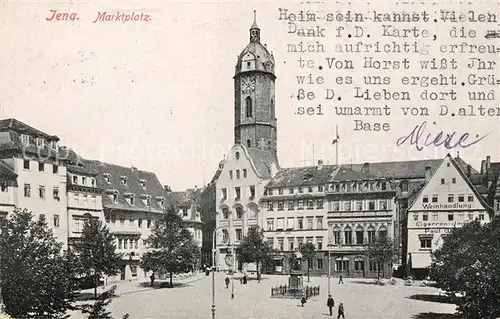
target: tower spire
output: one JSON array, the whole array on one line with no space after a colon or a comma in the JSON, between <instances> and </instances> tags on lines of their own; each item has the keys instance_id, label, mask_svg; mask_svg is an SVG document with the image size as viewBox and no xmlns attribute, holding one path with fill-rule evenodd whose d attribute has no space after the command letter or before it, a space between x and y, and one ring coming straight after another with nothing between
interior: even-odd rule
<instances>
[{"instance_id":1,"label":"tower spire","mask_svg":"<svg viewBox=\"0 0 500 319\"><path fill-rule=\"evenodd\" d=\"M254 20L252 25L250 29L250 41L253 42L260 42L260 30L257 24L256 19L256 10L254 10Z\"/></svg>"}]
</instances>

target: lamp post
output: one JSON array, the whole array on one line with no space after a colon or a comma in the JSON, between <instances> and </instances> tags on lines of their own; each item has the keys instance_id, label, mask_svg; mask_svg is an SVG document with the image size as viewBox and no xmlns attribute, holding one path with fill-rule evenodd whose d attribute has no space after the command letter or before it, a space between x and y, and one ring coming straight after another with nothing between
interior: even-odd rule
<instances>
[{"instance_id":1,"label":"lamp post","mask_svg":"<svg viewBox=\"0 0 500 319\"><path fill-rule=\"evenodd\" d=\"M216 231L220 229L225 227L227 226L219 226L214 229L213 233L212 254L212 319L215 319L216 308L215 303L215 272L216 266L215 267L216 250L215 245Z\"/></svg>"},{"instance_id":2,"label":"lamp post","mask_svg":"<svg viewBox=\"0 0 500 319\"><path fill-rule=\"evenodd\" d=\"M328 295L330 295L331 283L330 285L331 277L331 273L330 250L330 245L328 245Z\"/></svg>"}]
</instances>

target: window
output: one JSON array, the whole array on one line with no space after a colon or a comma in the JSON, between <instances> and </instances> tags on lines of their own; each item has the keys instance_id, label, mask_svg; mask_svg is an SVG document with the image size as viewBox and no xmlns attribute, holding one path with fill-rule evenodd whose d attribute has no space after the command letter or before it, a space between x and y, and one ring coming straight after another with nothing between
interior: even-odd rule
<instances>
[{"instance_id":1,"label":"window","mask_svg":"<svg viewBox=\"0 0 500 319\"><path fill-rule=\"evenodd\" d=\"M30 161L28 160L24 160L23 163L23 168L27 170L31 169L30 168Z\"/></svg>"},{"instance_id":2,"label":"window","mask_svg":"<svg viewBox=\"0 0 500 319\"><path fill-rule=\"evenodd\" d=\"M54 215L53 220L54 227L59 227L60 222L59 215Z\"/></svg>"},{"instance_id":3,"label":"window","mask_svg":"<svg viewBox=\"0 0 500 319\"><path fill-rule=\"evenodd\" d=\"M284 202L282 201L278 201L278 211L280 211L284 210Z\"/></svg>"},{"instance_id":4,"label":"window","mask_svg":"<svg viewBox=\"0 0 500 319\"><path fill-rule=\"evenodd\" d=\"M287 218L287 226L286 228L290 230L294 228L294 219L293 217L291 218Z\"/></svg>"},{"instance_id":5,"label":"window","mask_svg":"<svg viewBox=\"0 0 500 319\"><path fill-rule=\"evenodd\" d=\"M38 170L41 172L45 171L44 170L44 165L45 167L44 163L40 162L38 164Z\"/></svg>"},{"instance_id":6,"label":"window","mask_svg":"<svg viewBox=\"0 0 500 319\"><path fill-rule=\"evenodd\" d=\"M240 169L236 170L236 178L239 179L240 179L240 170L238 170Z\"/></svg>"},{"instance_id":7,"label":"window","mask_svg":"<svg viewBox=\"0 0 500 319\"><path fill-rule=\"evenodd\" d=\"M318 217L317 220L317 229L323 229L323 221L322 223L323 219L320 217Z\"/></svg>"},{"instance_id":8,"label":"window","mask_svg":"<svg viewBox=\"0 0 500 319\"><path fill-rule=\"evenodd\" d=\"M422 220L424 221L428 221L428 213L423 213Z\"/></svg>"},{"instance_id":9,"label":"window","mask_svg":"<svg viewBox=\"0 0 500 319\"><path fill-rule=\"evenodd\" d=\"M454 194L448 194L448 201L449 203L453 203L454 201Z\"/></svg>"},{"instance_id":10,"label":"window","mask_svg":"<svg viewBox=\"0 0 500 319\"><path fill-rule=\"evenodd\" d=\"M284 218L279 218L278 217L277 222L276 228L277 230L284 229Z\"/></svg>"},{"instance_id":11,"label":"window","mask_svg":"<svg viewBox=\"0 0 500 319\"><path fill-rule=\"evenodd\" d=\"M117 239L118 241L118 249L122 249L123 247L123 239L119 238L121 239Z\"/></svg>"},{"instance_id":12,"label":"window","mask_svg":"<svg viewBox=\"0 0 500 319\"><path fill-rule=\"evenodd\" d=\"M229 217L229 209L227 208L223 208L222 213L223 211L223 219L228 219Z\"/></svg>"},{"instance_id":13,"label":"window","mask_svg":"<svg viewBox=\"0 0 500 319\"><path fill-rule=\"evenodd\" d=\"M243 169L243 177L246 178L247 176L247 169Z\"/></svg>"},{"instance_id":14,"label":"window","mask_svg":"<svg viewBox=\"0 0 500 319\"><path fill-rule=\"evenodd\" d=\"M284 240L283 238L279 238L278 241L278 250L283 251L284 249Z\"/></svg>"},{"instance_id":15,"label":"window","mask_svg":"<svg viewBox=\"0 0 500 319\"><path fill-rule=\"evenodd\" d=\"M298 200L298 209L303 209L303 200Z\"/></svg>"},{"instance_id":16,"label":"window","mask_svg":"<svg viewBox=\"0 0 500 319\"><path fill-rule=\"evenodd\" d=\"M297 238L298 246L298 247L300 250L303 244L303 238Z\"/></svg>"},{"instance_id":17,"label":"window","mask_svg":"<svg viewBox=\"0 0 500 319\"><path fill-rule=\"evenodd\" d=\"M37 147L42 148L44 147L44 141L45 143L44 139L40 138L37 138L36 141Z\"/></svg>"},{"instance_id":18,"label":"window","mask_svg":"<svg viewBox=\"0 0 500 319\"><path fill-rule=\"evenodd\" d=\"M383 199L384 200L380 200L379 207L380 210L384 210L388 209L387 202L387 200Z\"/></svg>"},{"instance_id":19,"label":"window","mask_svg":"<svg viewBox=\"0 0 500 319\"><path fill-rule=\"evenodd\" d=\"M340 205L338 201L334 202L332 202L332 210L335 211L339 211L340 209Z\"/></svg>"},{"instance_id":20,"label":"window","mask_svg":"<svg viewBox=\"0 0 500 319\"><path fill-rule=\"evenodd\" d=\"M299 193L303 193L303 191L302 187L299 187L298 190Z\"/></svg>"},{"instance_id":21,"label":"window","mask_svg":"<svg viewBox=\"0 0 500 319\"><path fill-rule=\"evenodd\" d=\"M58 172L58 165L53 164L55 165L52 166L53 170L53 174L57 174Z\"/></svg>"},{"instance_id":22,"label":"window","mask_svg":"<svg viewBox=\"0 0 500 319\"><path fill-rule=\"evenodd\" d=\"M236 160L239 160L240 156L240 153L239 152L235 152L235 156Z\"/></svg>"},{"instance_id":23,"label":"window","mask_svg":"<svg viewBox=\"0 0 500 319\"><path fill-rule=\"evenodd\" d=\"M317 250L322 250L323 246L322 248L322 240L324 240L320 237L316 238L316 246Z\"/></svg>"},{"instance_id":24,"label":"window","mask_svg":"<svg viewBox=\"0 0 500 319\"><path fill-rule=\"evenodd\" d=\"M123 225L124 225L125 221L125 220L124 216L121 216L119 220L120 220L120 224Z\"/></svg>"},{"instance_id":25,"label":"window","mask_svg":"<svg viewBox=\"0 0 500 319\"><path fill-rule=\"evenodd\" d=\"M441 178L441 184L445 184L445 179L443 178Z\"/></svg>"},{"instance_id":26,"label":"window","mask_svg":"<svg viewBox=\"0 0 500 319\"><path fill-rule=\"evenodd\" d=\"M428 199L428 195L424 195L422 201L424 203L428 203L429 197Z\"/></svg>"},{"instance_id":27,"label":"window","mask_svg":"<svg viewBox=\"0 0 500 319\"><path fill-rule=\"evenodd\" d=\"M293 251L294 249L294 238L288 238L288 247L290 251Z\"/></svg>"},{"instance_id":28,"label":"window","mask_svg":"<svg viewBox=\"0 0 500 319\"><path fill-rule=\"evenodd\" d=\"M45 187L43 186L39 186L39 198L44 199L45 199Z\"/></svg>"},{"instance_id":29,"label":"window","mask_svg":"<svg viewBox=\"0 0 500 319\"><path fill-rule=\"evenodd\" d=\"M273 190L274 189L270 188L268 190L268 195L271 195L269 196L273 195Z\"/></svg>"},{"instance_id":30,"label":"window","mask_svg":"<svg viewBox=\"0 0 500 319\"><path fill-rule=\"evenodd\" d=\"M53 198L57 200L59 200L59 191L58 187L54 187L53 190Z\"/></svg>"},{"instance_id":31,"label":"window","mask_svg":"<svg viewBox=\"0 0 500 319\"><path fill-rule=\"evenodd\" d=\"M252 105L252 101L251 97L248 96L245 100L246 110L246 117L252 117L253 112Z\"/></svg>"},{"instance_id":32,"label":"window","mask_svg":"<svg viewBox=\"0 0 500 319\"><path fill-rule=\"evenodd\" d=\"M458 197L458 202L464 202L464 198L465 198L464 194L459 194Z\"/></svg>"},{"instance_id":33,"label":"window","mask_svg":"<svg viewBox=\"0 0 500 319\"><path fill-rule=\"evenodd\" d=\"M134 196L130 196L130 203L131 205L135 205L135 200Z\"/></svg>"},{"instance_id":34,"label":"window","mask_svg":"<svg viewBox=\"0 0 500 319\"><path fill-rule=\"evenodd\" d=\"M227 199L227 189L225 188L223 188L221 189L222 197L223 200Z\"/></svg>"},{"instance_id":35,"label":"window","mask_svg":"<svg viewBox=\"0 0 500 319\"><path fill-rule=\"evenodd\" d=\"M344 241L346 245L351 245L352 243L352 231L350 227L346 227L344 230Z\"/></svg>"},{"instance_id":36,"label":"window","mask_svg":"<svg viewBox=\"0 0 500 319\"><path fill-rule=\"evenodd\" d=\"M29 136L25 134L21 134L21 139L23 144L27 144L28 145L30 144L30 140Z\"/></svg>"},{"instance_id":37,"label":"window","mask_svg":"<svg viewBox=\"0 0 500 319\"><path fill-rule=\"evenodd\" d=\"M456 178L452 178L452 184L456 184Z\"/></svg>"},{"instance_id":38,"label":"window","mask_svg":"<svg viewBox=\"0 0 500 319\"><path fill-rule=\"evenodd\" d=\"M294 201L292 200L290 201L288 201L288 210L294 210Z\"/></svg>"},{"instance_id":39,"label":"window","mask_svg":"<svg viewBox=\"0 0 500 319\"><path fill-rule=\"evenodd\" d=\"M107 183L110 184L110 176L109 175L105 175L104 178Z\"/></svg>"},{"instance_id":40,"label":"window","mask_svg":"<svg viewBox=\"0 0 500 319\"><path fill-rule=\"evenodd\" d=\"M356 210L358 211L362 211L363 209L363 202L361 200L357 200L355 203Z\"/></svg>"},{"instance_id":41,"label":"window","mask_svg":"<svg viewBox=\"0 0 500 319\"><path fill-rule=\"evenodd\" d=\"M458 219L459 221L463 221L464 219L464 213L459 213L458 215Z\"/></svg>"},{"instance_id":42,"label":"window","mask_svg":"<svg viewBox=\"0 0 500 319\"><path fill-rule=\"evenodd\" d=\"M294 189L293 188L289 188L289 194L293 194L294 193Z\"/></svg>"},{"instance_id":43,"label":"window","mask_svg":"<svg viewBox=\"0 0 500 319\"><path fill-rule=\"evenodd\" d=\"M242 207L238 206L237 208L236 206L236 213L237 219L242 219L243 217L243 211ZM186 215L187 217L187 213L186 211Z\"/></svg>"},{"instance_id":44,"label":"window","mask_svg":"<svg viewBox=\"0 0 500 319\"><path fill-rule=\"evenodd\" d=\"M240 187L235 187L235 191L236 195L235 199L238 200L241 198L241 191Z\"/></svg>"},{"instance_id":45,"label":"window","mask_svg":"<svg viewBox=\"0 0 500 319\"><path fill-rule=\"evenodd\" d=\"M349 267L349 260L336 260L335 263L335 271L340 272L347 271Z\"/></svg>"},{"instance_id":46,"label":"window","mask_svg":"<svg viewBox=\"0 0 500 319\"><path fill-rule=\"evenodd\" d=\"M468 195L468 202L473 202L474 200L474 196L472 195Z\"/></svg>"},{"instance_id":47,"label":"window","mask_svg":"<svg viewBox=\"0 0 500 319\"><path fill-rule=\"evenodd\" d=\"M374 243L375 239L375 229L374 231L373 227L369 227L367 232L368 238L368 244L370 244Z\"/></svg>"},{"instance_id":48,"label":"window","mask_svg":"<svg viewBox=\"0 0 500 319\"><path fill-rule=\"evenodd\" d=\"M438 219L438 213L433 213L433 221L437 221Z\"/></svg>"},{"instance_id":49,"label":"window","mask_svg":"<svg viewBox=\"0 0 500 319\"><path fill-rule=\"evenodd\" d=\"M345 203L344 201L344 210L347 211L351 211L351 203L350 201L346 201Z\"/></svg>"},{"instance_id":50,"label":"window","mask_svg":"<svg viewBox=\"0 0 500 319\"><path fill-rule=\"evenodd\" d=\"M87 180L86 177L82 177L82 185L86 185L87 184Z\"/></svg>"},{"instance_id":51,"label":"window","mask_svg":"<svg viewBox=\"0 0 500 319\"><path fill-rule=\"evenodd\" d=\"M323 185L319 185L318 188L318 192L323 192L324 190L324 189Z\"/></svg>"},{"instance_id":52,"label":"window","mask_svg":"<svg viewBox=\"0 0 500 319\"><path fill-rule=\"evenodd\" d=\"M359 258L358 258L354 260L354 270L357 271L363 271L364 269L364 260L363 260Z\"/></svg>"},{"instance_id":53,"label":"window","mask_svg":"<svg viewBox=\"0 0 500 319\"><path fill-rule=\"evenodd\" d=\"M317 202L317 207L318 209L322 209L323 207L323 199L318 199Z\"/></svg>"},{"instance_id":54,"label":"window","mask_svg":"<svg viewBox=\"0 0 500 319\"><path fill-rule=\"evenodd\" d=\"M431 239L429 238L421 238L420 240L421 248L426 249L430 249L431 247Z\"/></svg>"},{"instance_id":55,"label":"window","mask_svg":"<svg viewBox=\"0 0 500 319\"><path fill-rule=\"evenodd\" d=\"M279 195L283 195L283 188L279 188L278 191L278 193Z\"/></svg>"},{"instance_id":56,"label":"window","mask_svg":"<svg viewBox=\"0 0 500 319\"><path fill-rule=\"evenodd\" d=\"M249 187L250 193L250 199L256 198L255 197L255 187L256 186L252 185Z\"/></svg>"},{"instance_id":57,"label":"window","mask_svg":"<svg viewBox=\"0 0 500 319\"><path fill-rule=\"evenodd\" d=\"M313 188L314 187L310 186L309 185L308 190L309 193L313 192Z\"/></svg>"},{"instance_id":58,"label":"window","mask_svg":"<svg viewBox=\"0 0 500 319\"><path fill-rule=\"evenodd\" d=\"M188 210L187 208L183 208L181 209L182 215L183 217L187 217L188 215Z\"/></svg>"},{"instance_id":59,"label":"window","mask_svg":"<svg viewBox=\"0 0 500 319\"><path fill-rule=\"evenodd\" d=\"M414 221L418 221L418 213L414 213L413 217L414 215Z\"/></svg>"},{"instance_id":60,"label":"window","mask_svg":"<svg viewBox=\"0 0 500 319\"><path fill-rule=\"evenodd\" d=\"M454 219L454 214L452 213L448 213L448 221L453 221Z\"/></svg>"},{"instance_id":61,"label":"window","mask_svg":"<svg viewBox=\"0 0 500 319\"><path fill-rule=\"evenodd\" d=\"M268 211L273 211L273 202L268 202Z\"/></svg>"},{"instance_id":62,"label":"window","mask_svg":"<svg viewBox=\"0 0 500 319\"><path fill-rule=\"evenodd\" d=\"M274 229L274 219L267 219L267 230L269 231L273 231Z\"/></svg>"},{"instance_id":63,"label":"window","mask_svg":"<svg viewBox=\"0 0 500 319\"><path fill-rule=\"evenodd\" d=\"M78 176L74 175L72 177L73 184L77 184L78 182Z\"/></svg>"},{"instance_id":64,"label":"window","mask_svg":"<svg viewBox=\"0 0 500 319\"><path fill-rule=\"evenodd\" d=\"M135 239L134 242L134 248L137 249L138 249L138 247L139 239Z\"/></svg>"},{"instance_id":65,"label":"window","mask_svg":"<svg viewBox=\"0 0 500 319\"><path fill-rule=\"evenodd\" d=\"M380 238L387 238L387 229L383 226L381 228L380 227L378 231L379 237Z\"/></svg>"},{"instance_id":66,"label":"window","mask_svg":"<svg viewBox=\"0 0 500 319\"><path fill-rule=\"evenodd\" d=\"M138 221L138 227L141 228L142 228L142 225L143 219L139 218Z\"/></svg>"},{"instance_id":67,"label":"window","mask_svg":"<svg viewBox=\"0 0 500 319\"><path fill-rule=\"evenodd\" d=\"M400 185L401 185L401 191L404 192L408 192L408 181L402 181Z\"/></svg>"},{"instance_id":68,"label":"window","mask_svg":"<svg viewBox=\"0 0 500 319\"><path fill-rule=\"evenodd\" d=\"M309 230L313 229L313 218L308 218L308 229L311 229Z\"/></svg>"},{"instance_id":69,"label":"window","mask_svg":"<svg viewBox=\"0 0 500 319\"><path fill-rule=\"evenodd\" d=\"M432 201L433 203L437 203L438 201L438 195L437 194L433 194L432 197Z\"/></svg>"},{"instance_id":70,"label":"window","mask_svg":"<svg viewBox=\"0 0 500 319\"><path fill-rule=\"evenodd\" d=\"M115 193L113 195L113 202L116 203L118 202L118 195L119 194Z\"/></svg>"},{"instance_id":71,"label":"window","mask_svg":"<svg viewBox=\"0 0 500 319\"><path fill-rule=\"evenodd\" d=\"M0 183L1 191L3 192L7 192L8 190L8 186L6 182L2 182Z\"/></svg>"},{"instance_id":72,"label":"window","mask_svg":"<svg viewBox=\"0 0 500 319\"><path fill-rule=\"evenodd\" d=\"M250 148L251 147L251 143L250 139L247 139L247 147Z\"/></svg>"},{"instance_id":73,"label":"window","mask_svg":"<svg viewBox=\"0 0 500 319\"><path fill-rule=\"evenodd\" d=\"M308 208L311 209L312 209L314 205L314 201L312 200L308 200Z\"/></svg>"},{"instance_id":74,"label":"window","mask_svg":"<svg viewBox=\"0 0 500 319\"><path fill-rule=\"evenodd\" d=\"M74 200L77 205L79 202L79 194L74 194Z\"/></svg>"},{"instance_id":75,"label":"window","mask_svg":"<svg viewBox=\"0 0 500 319\"><path fill-rule=\"evenodd\" d=\"M368 204L368 209L371 210L375 210L375 201L369 201Z\"/></svg>"},{"instance_id":76,"label":"window","mask_svg":"<svg viewBox=\"0 0 500 319\"><path fill-rule=\"evenodd\" d=\"M229 172L230 179L233 179L233 172L231 169Z\"/></svg>"},{"instance_id":77,"label":"window","mask_svg":"<svg viewBox=\"0 0 500 319\"><path fill-rule=\"evenodd\" d=\"M363 228L359 226L359 227L356 228L356 244L360 245L364 243L364 232Z\"/></svg>"},{"instance_id":78,"label":"window","mask_svg":"<svg viewBox=\"0 0 500 319\"><path fill-rule=\"evenodd\" d=\"M334 245L339 245L340 243L340 232L339 230L335 230L334 229L333 234Z\"/></svg>"},{"instance_id":79,"label":"window","mask_svg":"<svg viewBox=\"0 0 500 319\"><path fill-rule=\"evenodd\" d=\"M478 215L478 219L480 220L484 220L484 215L485 214L481 213Z\"/></svg>"},{"instance_id":80,"label":"window","mask_svg":"<svg viewBox=\"0 0 500 319\"><path fill-rule=\"evenodd\" d=\"M303 229L303 218L299 218L297 219L298 221L298 229L301 230Z\"/></svg>"},{"instance_id":81,"label":"window","mask_svg":"<svg viewBox=\"0 0 500 319\"><path fill-rule=\"evenodd\" d=\"M150 228L151 227L151 223L152 221L151 220L147 220L147 228Z\"/></svg>"},{"instance_id":82,"label":"window","mask_svg":"<svg viewBox=\"0 0 500 319\"><path fill-rule=\"evenodd\" d=\"M242 229L236 229L236 240L242 240Z\"/></svg>"}]
</instances>

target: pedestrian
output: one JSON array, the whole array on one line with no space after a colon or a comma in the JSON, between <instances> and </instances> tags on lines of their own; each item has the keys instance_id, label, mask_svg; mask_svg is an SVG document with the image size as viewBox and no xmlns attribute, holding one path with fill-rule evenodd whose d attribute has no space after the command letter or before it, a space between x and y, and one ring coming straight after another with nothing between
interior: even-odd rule
<instances>
[{"instance_id":1,"label":"pedestrian","mask_svg":"<svg viewBox=\"0 0 500 319\"><path fill-rule=\"evenodd\" d=\"M302 294L301 301L302 307L304 307L304 304L307 302L305 292L306 291L302 290Z\"/></svg>"},{"instance_id":2,"label":"pedestrian","mask_svg":"<svg viewBox=\"0 0 500 319\"><path fill-rule=\"evenodd\" d=\"M229 275L226 275L225 279L226 289L228 289L230 281Z\"/></svg>"},{"instance_id":3,"label":"pedestrian","mask_svg":"<svg viewBox=\"0 0 500 319\"><path fill-rule=\"evenodd\" d=\"M155 276L154 272L153 272L150 277L151 285L152 288L154 286Z\"/></svg>"},{"instance_id":4,"label":"pedestrian","mask_svg":"<svg viewBox=\"0 0 500 319\"><path fill-rule=\"evenodd\" d=\"M334 306L334 300L330 294L327 300L327 305L329 309L329 315L333 317L332 310Z\"/></svg>"},{"instance_id":5,"label":"pedestrian","mask_svg":"<svg viewBox=\"0 0 500 319\"><path fill-rule=\"evenodd\" d=\"M345 319L344 311L344 307L342 302L341 304L340 302L338 310L338 315L337 319L338 319L342 316L343 319Z\"/></svg>"},{"instance_id":6,"label":"pedestrian","mask_svg":"<svg viewBox=\"0 0 500 319\"><path fill-rule=\"evenodd\" d=\"M340 274L339 279L339 284L342 284L340 283L344 284L343 280L343 276L344 275Z\"/></svg>"},{"instance_id":7,"label":"pedestrian","mask_svg":"<svg viewBox=\"0 0 500 319\"><path fill-rule=\"evenodd\" d=\"M248 279L246 274L244 274L243 279L243 284L247 284L247 281Z\"/></svg>"},{"instance_id":8,"label":"pedestrian","mask_svg":"<svg viewBox=\"0 0 500 319\"><path fill-rule=\"evenodd\" d=\"M210 272L210 269L207 265L206 270L206 276L209 276Z\"/></svg>"}]
</instances>

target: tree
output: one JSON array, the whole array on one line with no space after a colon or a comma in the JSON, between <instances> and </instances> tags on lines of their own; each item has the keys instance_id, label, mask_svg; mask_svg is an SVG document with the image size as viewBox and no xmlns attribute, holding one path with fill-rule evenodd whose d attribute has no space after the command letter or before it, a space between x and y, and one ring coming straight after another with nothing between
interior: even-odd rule
<instances>
[{"instance_id":1,"label":"tree","mask_svg":"<svg viewBox=\"0 0 500 319\"><path fill-rule=\"evenodd\" d=\"M75 301L77 285L73 271L72 257L71 252L62 252L62 243L57 242L44 220L33 221L33 215L27 210L21 210L16 208L1 230L0 237L0 281L6 313L15 318L64 318L67 311L75 308L71 305Z\"/></svg>"},{"instance_id":2,"label":"tree","mask_svg":"<svg viewBox=\"0 0 500 319\"><path fill-rule=\"evenodd\" d=\"M74 245L74 249L79 258L80 268L82 274L94 277L94 297L97 298L97 288L99 279L103 275L111 276L117 274L120 270L123 263L121 254L116 253L115 238L108 228L100 221L94 218L90 218L85 221L81 237Z\"/></svg>"},{"instance_id":3,"label":"tree","mask_svg":"<svg viewBox=\"0 0 500 319\"><path fill-rule=\"evenodd\" d=\"M174 207L170 207L165 213L162 219L157 220L151 229L151 234L147 240L151 249L143 255L141 262L142 268L148 271L152 271L161 275L170 274L170 287L173 287L173 274L183 272L189 271L194 263L200 258L200 250L190 231L187 228L181 217L176 213Z\"/></svg>"},{"instance_id":4,"label":"tree","mask_svg":"<svg viewBox=\"0 0 500 319\"><path fill-rule=\"evenodd\" d=\"M248 263L251 263L255 262L257 266L257 274L258 280L260 283L260 266L267 263L272 259L273 253L273 249L270 242L266 241L265 242L263 230L257 226L253 226L249 228L248 233L242 240L240 245L241 255L241 261Z\"/></svg>"},{"instance_id":5,"label":"tree","mask_svg":"<svg viewBox=\"0 0 500 319\"><path fill-rule=\"evenodd\" d=\"M309 265L312 265L313 261L315 257L315 252L316 248L311 242L307 242L307 243L303 245L300 247L300 251L302 255L303 260L306 260L308 264L307 271L308 279L308 283L310 280L310 269Z\"/></svg>"},{"instance_id":6,"label":"tree","mask_svg":"<svg viewBox=\"0 0 500 319\"><path fill-rule=\"evenodd\" d=\"M377 277L380 278L380 273L381 267L383 271L381 276L385 276L384 266L388 262L392 262L397 256L397 252L394 244L392 240L387 236L380 236L375 239L372 243L368 245L368 251L369 258L377 263L377 268L378 272Z\"/></svg>"},{"instance_id":7,"label":"tree","mask_svg":"<svg viewBox=\"0 0 500 319\"><path fill-rule=\"evenodd\" d=\"M495 219L488 224L483 225L477 220L466 224L462 227L453 229L450 233L443 237L443 246L432 253L432 262L429 270L432 279L436 281L438 287L446 291L457 305L457 310L460 315L470 319L489 318L495 318L500 317L500 306L498 302L500 298L500 245L500 219Z\"/></svg>"}]
</instances>

